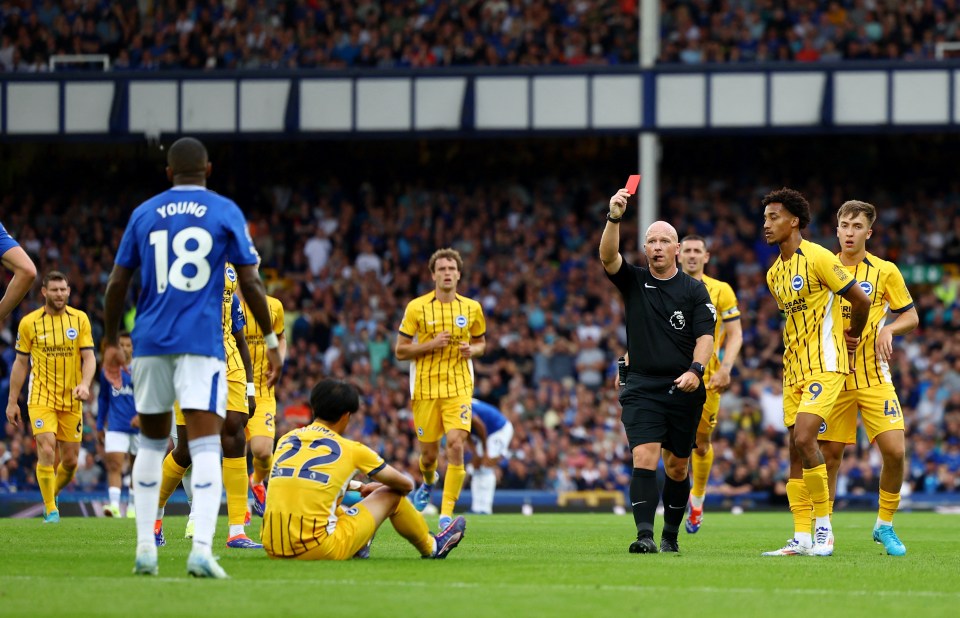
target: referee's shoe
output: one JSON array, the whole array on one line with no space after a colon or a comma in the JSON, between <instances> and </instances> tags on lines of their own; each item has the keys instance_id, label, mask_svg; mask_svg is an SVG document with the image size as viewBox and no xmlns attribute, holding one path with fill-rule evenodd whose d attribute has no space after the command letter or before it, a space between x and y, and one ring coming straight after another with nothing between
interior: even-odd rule
<instances>
[{"instance_id":1,"label":"referee's shoe","mask_svg":"<svg viewBox=\"0 0 960 618\"><path fill-rule=\"evenodd\" d=\"M671 536L666 534L661 536L660 551L662 553L679 553L677 535L675 534Z\"/></svg>"},{"instance_id":2,"label":"referee's shoe","mask_svg":"<svg viewBox=\"0 0 960 618\"><path fill-rule=\"evenodd\" d=\"M629 553L635 554L658 553L658 550L656 544L651 536L638 536L637 540L632 543L629 548Z\"/></svg>"}]
</instances>

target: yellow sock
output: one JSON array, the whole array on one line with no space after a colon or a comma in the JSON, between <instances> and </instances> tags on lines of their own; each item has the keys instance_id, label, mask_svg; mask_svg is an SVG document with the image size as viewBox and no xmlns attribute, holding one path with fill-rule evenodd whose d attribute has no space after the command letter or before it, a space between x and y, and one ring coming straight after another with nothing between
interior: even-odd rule
<instances>
[{"instance_id":1,"label":"yellow sock","mask_svg":"<svg viewBox=\"0 0 960 618\"><path fill-rule=\"evenodd\" d=\"M273 458L272 453L266 460L261 460L253 457L253 483L256 484L261 483L269 474L272 467Z\"/></svg>"},{"instance_id":2,"label":"yellow sock","mask_svg":"<svg viewBox=\"0 0 960 618\"><path fill-rule=\"evenodd\" d=\"M56 496L73 480L76 471L76 467L68 468L61 463L56 470Z\"/></svg>"},{"instance_id":3,"label":"yellow sock","mask_svg":"<svg viewBox=\"0 0 960 618\"><path fill-rule=\"evenodd\" d=\"M882 521L892 523L895 514L898 509L901 497L900 493L893 493L880 489L879 492L879 505L878 518Z\"/></svg>"},{"instance_id":4,"label":"yellow sock","mask_svg":"<svg viewBox=\"0 0 960 618\"><path fill-rule=\"evenodd\" d=\"M431 467L426 467L421 456L419 463L419 465L422 475L425 484L432 485L437 481L437 472L438 462L434 461Z\"/></svg>"},{"instance_id":5,"label":"yellow sock","mask_svg":"<svg viewBox=\"0 0 960 618\"><path fill-rule=\"evenodd\" d=\"M807 469L803 469L803 480L809 490L810 496L813 502L814 516L818 518L828 516L830 511L829 500L829 485L827 472L825 464L821 464L813 468Z\"/></svg>"},{"instance_id":6,"label":"yellow sock","mask_svg":"<svg viewBox=\"0 0 960 618\"><path fill-rule=\"evenodd\" d=\"M391 523L396 531L418 549L423 556L430 556L433 551L433 540L430 535L428 526L422 515L416 511L410 502L405 498L400 500L397 508L390 518Z\"/></svg>"},{"instance_id":7,"label":"yellow sock","mask_svg":"<svg viewBox=\"0 0 960 618\"><path fill-rule=\"evenodd\" d=\"M829 515L832 521L832 516L834 512L834 508L835 500L829 500Z\"/></svg>"},{"instance_id":8,"label":"yellow sock","mask_svg":"<svg viewBox=\"0 0 960 618\"><path fill-rule=\"evenodd\" d=\"M789 505L793 515L795 532L802 533L811 534L811 516L813 507L809 492L803 480L790 478L786 484L786 489Z\"/></svg>"},{"instance_id":9,"label":"yellow sock","mask_svg":"<svg viewBox=\"0 0 960 618\"><path fill-rule=\"evenodd\" d=\"M243 525L247 509L248 483L246 457L232 458L224 457L222 462L223 482L226 493L229 525Z\"/></svg>"},{"instance_id":10,"label":"yellow sock","mask_svg":"<svg viewBox=\"0 0 960 618\"><path fill-rule=\"evenodd\" d=\"M159 499L159 507L164 508L167 502L181 481L187 469L178 465L173 458L172 452L167 454L163 461L162 470L162 478Z\"/></svg>"},{"instance_id":11,"label":"yellow sock","mask_svg":"<svg viewBox=\"0 0 960 618\"><path fill-rule=\"evenodd\" d=\"M56 490L56 474L53 466L45 466L38 464L36 467L36 477L44 503L45 513L49 513L57 510L55 502Z\"/></svg>"},{"instance_id":12,"label":"yellow sock","mask_svg":"<svg viewBox=\"0 0 960 618\"><path fill-rule=\"evenodd\" d=\"M700 456L695 450L692 455L692 473L693 480L692 487L690 492L691 496L704 497L710 473L714 459L714 451L711 443L708 447L706 455Z\"/></svg>"},{"instance_id":13,"label":"yellow sock","mask_svg":"<svg viewBox=\"0 0 960 618\"><path fill-rule=\"evenodd\" d=\"M454 511L455 503L459 497L466 474L464 465L447 465L440 514L452 517Z\"/></svg>"}]
</instances>

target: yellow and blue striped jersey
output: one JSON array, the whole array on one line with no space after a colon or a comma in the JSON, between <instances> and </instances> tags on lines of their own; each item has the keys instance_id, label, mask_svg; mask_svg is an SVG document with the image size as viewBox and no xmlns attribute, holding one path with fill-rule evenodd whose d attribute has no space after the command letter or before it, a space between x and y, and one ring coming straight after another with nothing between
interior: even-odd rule
<instances>
[{"instance_id":1,"label":"yellow and blue striped jersey","mask_svg":"<svg viewBox=\"0 0 960 618\"><path fill-rule=\"evenodd\" d=\"M472 361L461 356L458 348L459 344L485 335L486 326L482 308L479 302L457 294L453 302L445 303L438 301L434 291L413 300L407 305L399 331L400 336L411 338L416 337L419 342L429 341L445 330L451 334L450 344L432 351L417 358L411 362L410 383L412 398L416 400L434 399L473 395L474 378Z\"/></svg>"},{"instance_id":2,"label":"yellow and blue striped jersey","mask_svg":"<svg viewBox=\"0 0 960 618\"><path fill-rule=\"evenodd\" d=\"M253 317L249 307L244 300L241 305L245 316L244 334L250 352L253 369L254 380L258 398L275 398L275 390L272 386L268 388L266 373L269 365L267 359L267 350L262 329ZM279 336L284 333L284 309L281 301L271 296L266 296L273 332Z\"/></svg>"},{"instance_id":3,"label":"yellow and blue striped jersey","mask_svg":"<svg viewBox=\"0 0 960 618\"><path fill-rule=\"evenodd\" d=\"M260 539L269 555L290 557L299 555L319 545L324 538L335 531L338 519L336 509L347 489L349 481L359 472L371 476L383 469L386 465L383 459L368 447L358 442L347 439L320 423L314 423L287 433L280 439L274 457Z\"/></svg>"},{"instance_id":4,"label":"yellow and blue striped jersey","mask_svg":"<svg viewBox=\"0 0 960 618\"><path fill-rule=\"evenodd\" d=\"M717 317L714 336L714 344L713 353L705 369L703 381L707 383L712 375L719 369L721 363L719 355L723 349L726 334L725 323L740 320L740 313L736 296L732 288L729 284L703 274L702 281L706 288L717 313Z\"/></svg>"},{"instance_id":5,"label":"yellow and blue striped jersey","mask_svg":"<svg viewBox=\"0 0 960 618\"><path fill-rule=\"evenodd\" d=\"M846 267L870 299L871 303L867 324L862 333L860 342L856 351L855 370L848 375L844 390L865 388L879 384L893 384L888 364L876 358L875 347L878 333L885 324L888 310L898 314L908 310L915 305L902 275L895 264L877 257L867 252L863 260L858 264ZM851 304L843 300L842 305L844 328L849 326L851 315Z\"/></svg>"},{"instance_id":6,"label":"yellow and blue striped jersey","mask_svg":"<svg viewBox=\"0 0 960 618\"><path fill-rule=\"evenodd\" d=\"M82 410L82 401L74 399L72 391L81 381L81 350L94 348L90 322L86 313L68 306L61 315L49 315L43 307L26 315L20 322L15 347L17 353L31 356L32 365L29 379L28 396L28 406L37 406L65 412Z\"/></svg>"},{"instance_id":7,"label":"yellow and blue striped jersey","mask_svg":"<svg viewBox=\"0 0 960 618\"><path fill-rule=\"evenodd\" d=\"M833 253L817 244L803 240L793 256L785 262L780 255L766 274L768 286L784 316L783 339L785 348L783 358L785 385L795 384L816 373L827 372L849 373L849 361L844 337L841 307L838 296L844 294L857 282Z\"/></svg>"}]
</instances>

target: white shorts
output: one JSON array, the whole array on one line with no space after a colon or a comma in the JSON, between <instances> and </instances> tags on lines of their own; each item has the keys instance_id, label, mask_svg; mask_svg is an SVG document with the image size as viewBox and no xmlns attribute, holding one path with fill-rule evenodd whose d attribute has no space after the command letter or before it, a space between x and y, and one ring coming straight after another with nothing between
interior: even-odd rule
<instances>
[{"instance_id":1,"label":"white shorts","mask_svg":"<svg viewBox=\"0 0 960 618\"><path fill-rule=\"evenodd\" d=\"M139 414L158 414L172 412L174 401L179 401L182 409L212 411L223 418L226 414L227 387L226 382L226 365L223 360L212 357L185 354L181 355L146 356L133 358L132 373L136 409Z\"/></svg>"},{"instance_id":2,"label":"white shorts","mask_svg":"<svg viewBox=\"0 0 960 618\"><path fill-rule=\"evenodd\" d=\"M105 435L104 448L106 453L112 453L116 452L123 453L128 453L132 455L136 455L138 450L139 442L139 434L134 434L117 431L107 431Z\"/></svg>"},{"instance_id":3,"label":"white shorts","mask_svg":"<svg viewBox=\"0 0 960 618\"><path fill-rule=\"evenodd\" d=\"M478 450L482 454L486 454L491 460L496 461L508 455L509 447L513 437L514 429L512 423L508 421L504 426L487 436L486 446L482 445L478 446Z\"/></svg>"}]
</instances>

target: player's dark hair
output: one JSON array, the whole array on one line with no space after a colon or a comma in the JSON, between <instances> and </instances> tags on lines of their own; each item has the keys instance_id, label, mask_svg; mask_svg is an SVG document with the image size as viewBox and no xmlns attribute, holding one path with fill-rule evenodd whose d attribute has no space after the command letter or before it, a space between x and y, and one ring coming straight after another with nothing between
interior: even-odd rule
<instances>
[{"instance_id":1,"label":"player's dark hair","mask_svg":"<svg viewBox=\"0 0 960 618\"><path fill-rule=\"evenodd\" d=\"M682 243L688 241L699 241L703 243L705 250L707 247L707 243L705 238L699 235L695 234L690 234L683 237L680 242Z\"/></svg>"},{"instance_id":2,"label":"player's dark hair","mask_svg":"<svg viewBox=\"0 0 960 618\"><path fill-rule=\"evenodd\" d=\"M875 207L871 204L860 200L849 200L844 203L838 211L837 216L838 222L841 218L852 217L856 217L860 214L864 214L868 222L868 228L871 228L876 219L877 215Z\"/></svg>"},{"instance_id":3,"label":"player's dark hair","mask_svg":"<svg viewBox=\"0 0 960 618\"><path fill-rule=\"evenodd\" d=\"M185 137L175 141L168 151L167 162L174 176L180 175L193 176L205 176L208 157L206 148L199 140L189 137Z\"/></svg>"},{"instance_id":4,"label":"player's dark hair","mask_svg":"<svg viewBox=\"0 0 960 618\"><path fill-rule=\"evenodd\" d=\"M51 270L44 277L42 281L42 287L46 287L50 281L61 281L68 282L67 277L63 272L55 270Z\"/></svg>"},{"instance_id":5,"label":"player's dark hair","mask_svg":"<svg viewBox=\"0 0 960 618\"><path fill-rule=\"evenodd\" d=\"M337 422L344 413L355 413L359 408L359 391L354 385L340 380L323 379L313 387L310 397L310 406L313 413L314 419L329 422Z\"/></svg>"},{"instance_id":6,"label":"player's dark hair","mask_svg":"<svg viewBox=\"0 0 960 618\"><path fill-rule=\"evenodd\" d=\"M130 332L124 329L120 330L118 334L118 338L130 338L132 337Z\"/></svg>"},{"instance_id":7,"label":"player's dark hair","mask_svg":"<svg viewBox=\"0 0 960 618\"><path fill-rule=\"evenodd\" d=\"M806 228L811 220L810 209L809 204L800 192L784 187L766 195L763 199L761 203L764 207L773 203L779 203L783 205L786 210L799 219L799 229L802 230Z\"/></svg>"}]
</instances>

